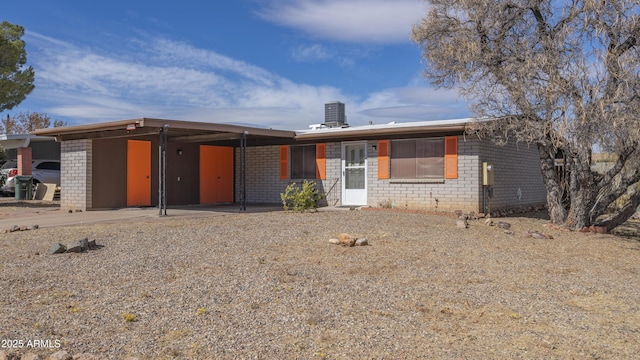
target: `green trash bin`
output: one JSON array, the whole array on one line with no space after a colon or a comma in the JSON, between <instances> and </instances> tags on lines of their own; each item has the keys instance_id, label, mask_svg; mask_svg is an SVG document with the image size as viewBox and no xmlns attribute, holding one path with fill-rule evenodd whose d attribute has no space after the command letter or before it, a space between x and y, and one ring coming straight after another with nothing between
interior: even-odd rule
<instances>
[{"instance_id":1,"label":"green trash bin","mask_svg":"<svg viewBox=\"0 0 640 360\"><path fill-rule=\"evenodd\" d=\"M15 177L15 200L32 200L32 175L19 175Z\"/></svg>"}]
</instances>

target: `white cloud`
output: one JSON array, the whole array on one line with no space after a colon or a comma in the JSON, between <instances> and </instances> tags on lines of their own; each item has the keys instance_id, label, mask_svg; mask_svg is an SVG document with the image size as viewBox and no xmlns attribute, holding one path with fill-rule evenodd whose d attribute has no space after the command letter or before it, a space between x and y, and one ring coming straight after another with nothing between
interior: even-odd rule
<instances>
[{"instance_id":1,"label":"white cloud","mask_svg":"<svg viewBox=\"0 0 640 360\"><path fill-rule=\"evenodd\" d=\"M334 57L334 55L329 49L324 46L318 44L308 45L300 46L292 50L292 58L297 61L304 62L308 62L325 61L330 59Z\"/></svg>"},{"instance_id":2,"label":"white cloud","mask_svg":"<svg viewBox=\"0 0 640 360\"><path fill-rule=\"evenodd\" d=\"M469 116L463 101L458 99L457 93L452 90L435 90L431 88L414 86L399 88L392 88L370 94L367 99L358 105L357 119L361 124L370 121L383 123L385 122L396 121L400 122L409 121L439 120L457 118L465 118Z\"/></svg>"},{"instance_id":3,"label":"white cloud","mask_svg":"<svg viewBox=\"0 0 640 360\"><path fill-rule=\"evenodd\" d=\"M426 14L426 5L418 0L290 0L286 1L276 1L258 13L266 20L302 31L313 37L350 42L386 43L395 43L408 42L411 26Z\"/></svg>"},{"instance_id":4,"label":"white cloud","mask_svg":"<svg viewBox=\"0 0 640 360\"><path fill-rule=\"evenodd\" d=\"M350 125L387 121L405 121L450 118L462 107L455 100L455 93L435 91L425 87L415 86L382 90L359 96L347 94L335 87L296 83L257 66L183 43L160 38L138 38L112 52L67 43L29 32L30 59L36 71L36 88L25 103L37 103L41 109L52 117L73 123L80 123L150 117L226 123L239 123L283 129L305 129L310 124L322 122L325 102L335 100L345 102ZM317 48L317 54L322 54L322 48Z\"/></svg>"}]
</instances>

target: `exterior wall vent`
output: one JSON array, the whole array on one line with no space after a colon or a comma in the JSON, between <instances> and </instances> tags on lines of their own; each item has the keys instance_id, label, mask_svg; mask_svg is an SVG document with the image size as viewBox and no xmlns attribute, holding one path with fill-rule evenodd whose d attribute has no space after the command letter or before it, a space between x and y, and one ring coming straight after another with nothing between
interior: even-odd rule
<instances>
[{"instance_id":1,"label":"exterior wall vent","mask_svg":"<svg viewBox=\"0 0 640 360\"><path fill-rule=\"evenodd\" d=\"M333 101L325 104L325 120L323 124L324 125L331 128L338 127L349 127L346 117L345 112L345 104L337 101Z\"/></svg>"}]
</instances>

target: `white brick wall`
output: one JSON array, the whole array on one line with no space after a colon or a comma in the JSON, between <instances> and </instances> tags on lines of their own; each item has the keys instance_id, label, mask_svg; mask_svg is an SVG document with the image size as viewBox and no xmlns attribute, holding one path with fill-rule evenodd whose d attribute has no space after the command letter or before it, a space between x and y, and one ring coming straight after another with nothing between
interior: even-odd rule
<instances>
[{"instance_id":1,"label":"white brick wall","mask_svg":"<svg viewBox=\"0 0 640 360\"><path fill-rule=\"evenodd\" d=\"M503 147L495 146L490 141L482 142L479 150L481 161L493 163L495 184L493 188L493 197L488 201L492 211L503 208L515 208L546 203L546 190L543 185L540 167L539 153L535 145L530 146L524 143L518 144L509 144ZM519 188L521 196L517 197Z\"/></svg>"},{"instance_id":2,"label":"white brick wall","mask_svg":"<svg viewBox=\"0 0 640 360\"><path fill-rule=\"evenodd\" d=\"M300 183L305 179L293 179L281 180L279 176L279 165L280 146L265 146L263 147L248 147L246 150L247 166L246 181L246 201L249 203L281 203L280 194L284 192L288 184L293 182ZM340 178L340 154L341 150L339 142L336 144L327 144L327 180L308 179L316 182L320 191L324 192L328 192L333 184ZM236 175L235 184L236 190L235 201L240 201L240 149L236 147L236 156L235 167ZM333 197L337 190L338 202L340 194L340 183L338 183L331 192Z\"/></svg>"},{"instance_id":3,"label":"white brick wall","mask_svg":"<svg viewBox=\"0 0 640 360\"><path fill-rule=\"evenodd\" d=\"M92 207L91 199L92 189L92 143L90 139L84 139L80 140L63 141L61 144L61 208L86 211Z\"/></svg>"},{"instance_id":4,"label":"white brick wall","mask_svg":"<svg viewBox=\"0 0 640 360\"><path fill-rule=\"evenodd\" d=\"M494 196L490 203L492 211L501 208L544 204L546 194L540 175L537 149L525 146L509 145L505 147L498 147L485 140L474 138L458 136L458 179L444 179L433 182L409 182L391 179L378 179L377 149L372 148L378 141L367 142L368 168L368 206L379 206L384 202L392 202L396 208L420 209L436 211L446 211L457 210L483 212L482 161L493 162L495 169L495 178L496 184L493 189ZM301 182L301 179L279 180L279 146L247 147L247 203L280 203L280 195L291 181ZM328 205L341 205L341 158L342 144L338 142L327 143L327 179L323 181L315 180L322 192L329 192L327 199ZM239 182L240 164L239 160L236 163L236 201L239 201ZM522 195L518 200L517 193L519 187ZM239 149L236 149L236 160L239 158Z\"/></svg>"},{"instance_id":5,"label":"white brick wall","mask_svg":"<svg viewBox=\"0 0 640 360\"><path fill-rule=\"evenodd\" d=\"M478 158L475 153L477 145L473 141L465 140L461 135L458 140L458 179L445 179L429 182L406 182L406 180L386 179L377 179L377 149L373 150L372 146L378 142L370 142L369 147L369 184L368 205L373 206L380 206L383 202L392 203L395 208L420 209L435 211L446 211L459 209L465 211L479 211L480 194L478 171Z\"/></svg>"}]
</instances>

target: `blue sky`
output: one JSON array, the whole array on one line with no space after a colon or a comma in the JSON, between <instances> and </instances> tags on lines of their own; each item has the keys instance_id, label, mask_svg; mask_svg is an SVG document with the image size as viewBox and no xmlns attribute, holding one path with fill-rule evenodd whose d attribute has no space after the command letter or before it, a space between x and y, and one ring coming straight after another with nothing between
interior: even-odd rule
<instances>
[{"instance_id":1,"label":"blue sky","mask_svg":"<svg viewBox=\"0 0 640 360\"><path fill-rule=\"evenodd\" d=\"M411 25L426 13L426 4L418 0L311 0L157 1L58 1L30 0L28 10L22 2L12 1L2 5L2 19L24 27L29 63L36 71L35 89L20 106L2 114L26 111L42 112L73 125L145 117L241 124L282 129L306 129L308 125L323 122L324 103L332 100L345 102L348 122L352 125L462 118L469 116L466 104L453 90L434 90L422 76L423 67L418 46L409 40Z\"/></svg>"}]
</instances>

